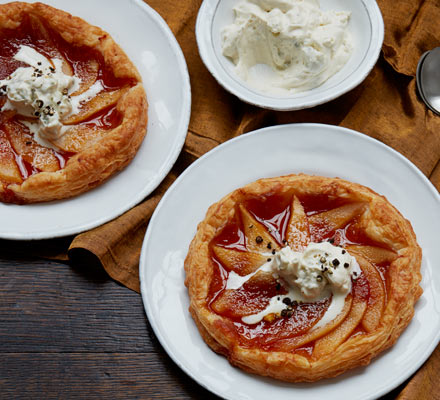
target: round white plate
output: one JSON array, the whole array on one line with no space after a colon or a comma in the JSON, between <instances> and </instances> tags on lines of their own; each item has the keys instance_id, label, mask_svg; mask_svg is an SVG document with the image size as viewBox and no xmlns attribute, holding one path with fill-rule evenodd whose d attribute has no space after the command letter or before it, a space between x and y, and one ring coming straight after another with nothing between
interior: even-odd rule
<instances>
[{"instance_id":1,"label":"round white plate","mask_svg":"<svg viewBox=\"0 0 440 400\"><path fill-rule=\"evenodd\" d=\"M33 205L13 205L0 203L0 238L9 239L42 239L69 235L90 229L115 218L134 206L154 190L170 170L177 158L184 143L190 116L191 96L189 77L185 60L181 50L174 36L162 18L141 0L122 1L118 0L47 0L46 3L80 17L110 33L134 63L142 76L149 104L147 135L137 155L127 167L104 184L93 190L72 199ZM0 4L8 1L1 0Z\"/></svg>"},{"instance_id":2,"label":"round white plate","mask_svg":"<svg viewBox=\"0 0 440 400\"><path fill-rule=\"evenodd\" d=\"M438 258L438 223L440 219L440 196L434 187L416 167L398 153L380 142L354 131L334 126L315 124L296 124L271 127L246 134L222 144L198 160L183 173L167 192L158 206L150 222L141 253L140 272L142 296L147 315L156 335L171 358L190 376L212 392L227 399L277 400L306 398L310 400L328 400L344 398L355 400L376 398L395 388L420 367L437 345L440 337L440 262ZM369 366L355 369L337 378L325 380L312 384L289 384L248 374L231 366L225 358L214 353L202 340L188 311L189 301L184 282L183 262L199 222L203 220L208 207L233 190L259 178L300 172L331 177L339 177L365 185L386 196L411 222L423 251L422 272L424 293L417 303L414 318L393 347L372 361Z\"/></svg>"},{"instance_id":3,"label":"round white plate","mask_svg":"<svg viewBox=\"0 0 440 400\"><path fill-rule=\"evenodd\" d=\"M327 102L336 98L354 88L364 80L375 64L379 56L384 36L384 24L380 10L375 0L320 0L321 9L326 10L351 11L351 18L348 28L352 36L353 44L353 51L351 57L342 69L317 88L283 97L263 93L251 88L235 74L234 65L229 59L222 55L221 44L221 29L234 21L233 7L237 0L204 0L198 14L196 26L196 36L200 54L203 61L208 69L214 77L224 88L244 101L260 107L283 111L303 109Z\"/></svg>"}]
</instances>

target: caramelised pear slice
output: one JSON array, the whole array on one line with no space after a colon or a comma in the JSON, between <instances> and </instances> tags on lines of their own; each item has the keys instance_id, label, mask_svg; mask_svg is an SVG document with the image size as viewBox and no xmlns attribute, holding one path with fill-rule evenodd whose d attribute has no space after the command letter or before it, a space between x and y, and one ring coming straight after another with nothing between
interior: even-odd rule
<instances>
[{"instance_id":1,"label":"caramelised pear slice","mask_svg":"<svg viewBox=\"0 0 440 400\"><path fill-rule=\"evenodd\" d=\"M269 349L277 351L277 347L280 342L285 344L285 341L295 337L304 337L322 317L325 313L330 303L330 299L328 298L319 301L318 303L298 303L291 304L280 313L271 313L264 316L263 320L267 322L275 322L269 326L265 325L264 329L256 329L252 334L253 337L257 337L264 349ZM292 347L288 351L292 351Z\"/></svg>"},{"instance_id":2,"label":"caramelised pear slice","mask_svg":"<svg viewBox=\"0 0 440 400\"><path fill-rule=\"evenodd\" d=\"M69 116L63 120L63 125L73 125L87 120L99 111L103 109L107 108L117 103L118 101L127 90L128 89L121 89L109 92L101 92L99 93L89 101L81 105L78 113Z\"/></svg>"},{"instance_id":3,"label":"caramelised pear slice","mask_svg":"<svg viewBox=\"0 0 440 400\"><path fill-rule=\"evenodd\" d=\"M307 217L305 213L304 209L301 203L298 198L294 196L292 201L291 210L291 215L286 234L286 239L290 247L295 251L303 251L307 246L310 242L310 235Z\"/></svg>"},{"instance_id":4,"label":"caramelised pear slice","mask_svg":"<svg viewBox=\"0 0 440 400\"><path fill-rule=\"evenodd\" d=\"M350 293L345 300L344 306L340 313L332 320L326 324L317 328L313 328L304 334L285 339L280 340L276 340L272 345L273 350L280 351L289 351L292 349L306 345L311 342L320 338L338 327L345 319L351 310L353 297Z\"/></svg>"},{"instance_id":5,"label":"caramelised pear slice","mask_svg":"<svg viewBox=\"0 0 440 400\"><path fill-rule=\"evenodd\" d=\"M317 241L321 240L337 229L342 228L347 225L350 221L364 212L367 206L366 203L360 202L343 205L334 209L309 216L309 227L313 241Z\"/></svg>"},{"instance_id":6,"label":"caramelised pear slice","mask_svg":"<svg viewBox=\"0 0 440 400\"><path fill-rule=\"evenodd\" d=\"M87 91L96 81L98 77L99 65L96 60L89 60L86 65L82 66L79 70L77 68L76 73L81 80L79 86L78 90L71 94L71 96L76 96Z\"/></svg>"},{"instance_id":7,"label":"caramelised pear slice","mask_svg":"<svg viewBox=\"0 0 440 400\"><path fill-rule=\"evenodd\" d=\"M257 270L260 266L266 262L267 256L260 253L239 251L237 250L224 248L219 246L213 246L212 250L217 258L228 271L233 271L242 276L247 275Z\"/></svg>"},{"instance_id":8,"label":"caramelised pear slice","mask_svg":"<svg viewBox=\"0 0 440 400\"><path fill-rule=\"evenodd\" d=\"M239 318L260 312L266 308L271 298L280 293L277 290L277 282L273 277L271 273L259 271L243 284L243 286L237 289L225 289L211 304L212 309L219 314L226 315L233 318Z\"/></svg>"},{"instance_id":9,"label":"caramelised pear slice","mask_svg":"<svg viewBox=\"0 0 440 400\"><path fill-rule=\"evenodd\" d=\"M82 125L74 125L69 127L67 131L63 135L52 141L55 146L63 151L76 153L90 146L93 146L95 142L101 138L110 131L103 129L90 129L89 127Z\"/></svg>"},{"instance_id":10,"label":"caramelised pear slice","mask_svg":"<svg viewBox=\"0 0 440 400\"><path fill-rule=\"evenodd\" d=\"M47 42L47 47L51 49L49 58L53 58L58 59L63 61L62 66L62 70L66 75L73 76L73 70L71 66L57 48L55 44L51 35L41 20L41 19L34 15L29 14L29 18L30 22L33 32L33 34L37 41L42 43Z\"/></svg>"},{"instance_id":11,"label":"caramelised pear slice","mask_svg":"<svg viewBox=\"0 0 440 400\"><path fill-rule=\"evenodd\" d=\"M386 295L383 281L378 270L369 262L364 258L358 255L356 258L368 282L370 295L368 301L368 306L362 320L362 325L367 332L373 332L379 324L382 315L386 300L385 297Z\"/></svg>"},{"instance_id":12,"label":"caramelised pear slice","mask_svg":"<svg viewBox=\"0 0 440 400\"><path fill-rule=\"evenodd\" d=\"M10 183L21 183L22 179L20 171L15 160L15 155L8 139L5 132L0 128L0 180Z\"/></svg>"},{"instance_id":13,"label":"caramelised pear slice","mask_svg":"<svg viewBox=\"0 0 440 400\"><path fill-rule=\"evenodd\" d=\"M18 122L11 120L4 123L3 126L16 153L22 157L22 159L41 171L45 171L52 172L60 169L59 161L54 154L53 150L46 147L41 146L34 141L30 133L24 133L24 130L28 132L27 128Z\"/></svg>"},{"instance_id":14,"label":"caramelised pear slice","mask_svg":"<svg viewBox=\"0 0 440 400\"><path fill-rule=\"evenodd\" d=\"M396 253L390 250L379 247L373 246L353 245L349 245L345 247L351 255L359 255L367 260L372 263L378 265L385 264L389 264L395 260L398 256Z\"/></svg>"},{"instance_id":15,"label":"caramelised pear slice","mask_svg":"<svg viewBox=\"0 0 440 400\"><path fill-rule=\"evenodd\" d=\"M280 247L276 241L268 232L266 227L255 219L250 213L243 205L239 206L244 231L246 238L246 246L249 251L254 252L268 252L279 249Z\"/></svg>"},{"instance_id":16,"label":"caramelised pear slice","mask_svg":"<svg viewBox=\"0 0 440 400\"><path fill-rule=\"evenodd\" d=\"M333 330L323 337L322 337L315 342L315 346L312 354L313 358L318 359L323 356L329 354L333 351L349 337L361 321L367 307L367 300L359 292L355 290L351 309L345 320Z\"/></svg>"}]
</instances>

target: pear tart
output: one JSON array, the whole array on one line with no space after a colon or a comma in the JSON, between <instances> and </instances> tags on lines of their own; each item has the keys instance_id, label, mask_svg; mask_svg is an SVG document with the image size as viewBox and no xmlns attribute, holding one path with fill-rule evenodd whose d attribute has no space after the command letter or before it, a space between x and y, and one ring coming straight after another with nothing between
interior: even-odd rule
<instances>
[{"instance_id":1,"label":"pear tart","mask_svg":"<svg viewBox=\"0 0 440 400\"><path fill-rule=\"evenodd\" d=\"M147 101L140 75L128 57L106 32L70 14L40 3L32 4L16 2L0 5L0 184L0 201L20 204L66 198L82 193L98 185L130 162L136 153L146 133L147 117Z\"/></svg>"},{"instance_id":2,"label":"pear tart","mask_svg":"<svg viewBox=\"0 0 440 400\"><path fill-rule=\"evenodd\" d=\"M382 196L363 186L336 178L328 178L299 174L259 180L233 192L209 208L206 217L199 225L185 261L186 281L190 299L190 312L205 342L215 351L227 357L230 363L252 373L292 382L313 381L338 375L349 369L369 363L373 357L392 345L410 321L414 313L414 305L421 294L420 282L421 251L410 223ZM302 284L313 289L344 272L350 265L340 257L350 257L356 267L348 277L348 289L342 297L335 292L312 299L292 297L292 286ZM274 260L282 260L287 251L295 256L292 263L311 249L319 247L336 251L338 257L315 253L311 260L322 269L308 275L302 268L283 276L273 269Z\"/></svg>"}]
</instances>

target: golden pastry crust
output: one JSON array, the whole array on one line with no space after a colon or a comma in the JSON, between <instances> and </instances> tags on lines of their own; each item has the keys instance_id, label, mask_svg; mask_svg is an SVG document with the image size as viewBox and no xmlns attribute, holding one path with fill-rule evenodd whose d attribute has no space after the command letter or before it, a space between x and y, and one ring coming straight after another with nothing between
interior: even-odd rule
<instances>
[{"instance_id":1,"label":"golden pastry crust","mask_svg":"<svg viewBox=\"0 0 440 400\"><path fill-rule=\"evenodd\" d=\"M74 155L69 158L64 166L55 171L45 171L36 173L18 182L13 183L0 180L0 200L5 202L22 203L40 202L71 197L87 191L103 182L112 175L123 168L132 160L140 146L146 133L148 104L139 73L124 52L114 41L109 34L79 18L41 3L28 4L28 3L15 2L0 6L0 29L18 29L24 19L30 17L43 23L58 34L69 45L74 47L85 46L100 55L104 61L104 69L112 71L113 77L130 82L129 87L120 91L116 102L111 103L120 117L120 122L113 128L98 133L94 128L81 127L83 137L91 136L89 141L80 140L72 145ZM75 142L74 136L70 141Z\"/></svg>"},{"instance_id":2,"label":"golden pastry crust","mask_svg":"<svg viewBox=\"0 0 440 400\"><path fill-rule=\"evenodd\" d=\"M252 373L292 382L313 381L338 375L349 369L370 363L371 359L392 345L410 321L414 313L414 304L422 293L420 282L421 251L410 223L383 197L366 187L337 178L329 178L299 174L259 180L234 191L210 207L204 220L200 223L185 260L186 281L190 299L190 311L202 337L213 350L226 356L230 363ZM213 283L215 266L212 260L212 242L237 215L240 205L246 204L247 199L265 195L269 193L302 197L323 195L327 198L340 200L348 204L362 204L362 208L354 218L356 225L371 242L384 246L379 248L373 246L361 247L343 243L356 258L368 283L370 299L363 306L354 295L346 305L351 311L329 332L316 335L301 343L293 336L279 340L276 344L268 347L257 342L246 341L238 331L230 318L214 311L210 289ZM326 340L337 335L344 323L355 326L348 335L329 351L325 346ZM380 289L380 281L375 281L376 268L374 263L388 258L384 288ZM375 323L368 325L374 306L374 299L378 290L385 290L385 297L377 295L376 299L383 299L384 303ZM313 349L307 354L296 349L308 345ZM349 318L358 318L358 323L350 322ZM376 251L370 260L371 251ZM356 317L356 309L361 313Z\"/></svg>"}]
</instances>

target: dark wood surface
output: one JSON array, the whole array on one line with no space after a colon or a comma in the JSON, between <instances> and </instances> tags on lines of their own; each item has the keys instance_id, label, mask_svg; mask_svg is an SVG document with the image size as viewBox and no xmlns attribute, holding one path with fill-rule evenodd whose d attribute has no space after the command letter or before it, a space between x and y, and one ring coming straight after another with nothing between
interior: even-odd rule
<instances>
[{"instance_id":1,"label":"dark wood surface","mask_svg":"<svg viewBox=\"0 0 440 400\"><path fill-rule=\"evenodd\" d=\"M155 336L144 313L141 296L119 285L110 279L103 270L92 261L76 266L25 255L28 251L39 247L39 242L18 242L14 244L0 240L0 398L46 399L59 398L93 398L190 399L218 399L187 376L177 367L164 351ZM421 397L412 390L409 395L404 393L409 387L406 383L382 399L434 399L439 397L431 389ZM438 357L434 368L440 367ZM430 384L425 382L422 386L426 388ZM431 382L436 388L438 382Z\"/></svg>"},{"instance_id":2,"label":"dark wood surface","mask_svg":"<svg viewBox=\"0 0 440 400\"><path fill-rule=\"evenodd\" d=\"M156 339L145 316L141 296L117 284L108 278L105 272L90 265L71 267L58 262L17 258L0 259L0 398L42 398L88 398L199 399L215 398L185 375L166 354Z\"/></svg>"}]
</instances>

